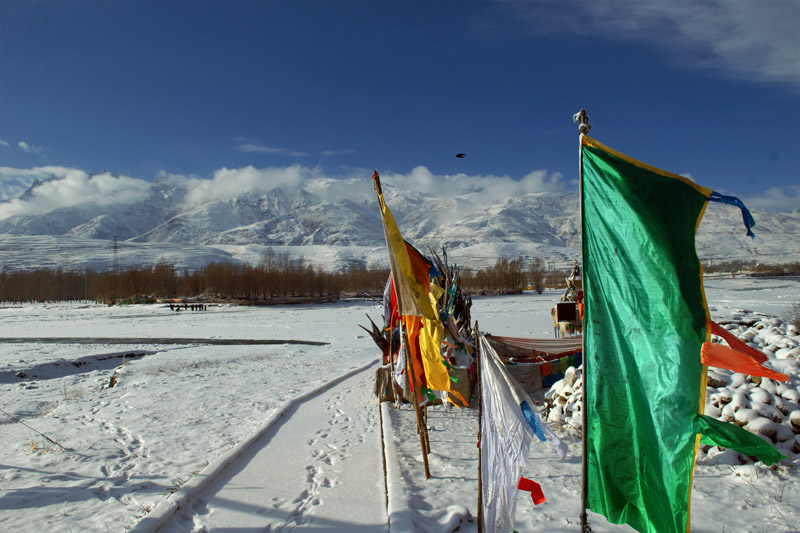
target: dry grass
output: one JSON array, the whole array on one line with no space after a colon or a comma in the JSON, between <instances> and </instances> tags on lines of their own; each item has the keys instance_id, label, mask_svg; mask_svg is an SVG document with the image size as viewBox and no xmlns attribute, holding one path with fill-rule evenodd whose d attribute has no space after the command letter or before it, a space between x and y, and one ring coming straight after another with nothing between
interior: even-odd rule
<instances>
[{"instance_id":1,"label":"dry grass","mask_svg":"<svg viewBox=\"0 0 800 533\"><path fill-rule=\"evenodd\" d=\"M800 302L793 305L790 309L788 314L787 321L800 331Z\"/></svg>"}]
</instances>

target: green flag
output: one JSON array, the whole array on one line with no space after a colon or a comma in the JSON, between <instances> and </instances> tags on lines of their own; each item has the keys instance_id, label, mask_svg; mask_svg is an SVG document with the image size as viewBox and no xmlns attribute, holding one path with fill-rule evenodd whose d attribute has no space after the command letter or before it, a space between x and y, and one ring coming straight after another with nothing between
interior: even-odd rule
<instances>
[{"instance_id":1,"label":"green flag","mask_svg":"<svg viewBox=\"0 0 800 533\"><path fill-rule=\"evenodd\" d=\"M717 425L699 423L705 401L705 370L700 359L701 347L710 337L710 322L702 284L702 270L695 250L695 233L712 191L677 175L660 170L613 151L588 136L582 136L581 160L583 251L585 308L584 325L585 350L584 371L586 417L587 508L607 517L612 523L627 523L637 530L658 533L688 531L691 484L700 433L715 433ZM726 424L733 428L725 441L732 446L746 440L752 451L753 442L740 436L754 437L740 428ZM766 459L775 450L765 442L759 449Z\"/></svg>"}]
</instances>

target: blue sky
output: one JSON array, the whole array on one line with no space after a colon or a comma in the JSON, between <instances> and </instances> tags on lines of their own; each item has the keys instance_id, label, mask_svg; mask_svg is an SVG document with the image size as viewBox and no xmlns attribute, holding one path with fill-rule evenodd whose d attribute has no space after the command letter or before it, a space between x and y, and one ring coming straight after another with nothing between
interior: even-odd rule
<instances>
[{"instance_id":1,"label":"blue sky","mask_svg":"<svg viewBox=\"0 0 800 533\"><path fill-rule=\"evenodd\" d=\"M405 177L426 168L431 177L498 178L498 183L528 179L539 190L575 190L578 167L578 134L571 116L586 107L595 138L622 152L722 192L738 195L755 208L790 210L800 207L800 51L796 37L800 21L798 0L640 2L631 0L495 2L446 1L140 2L0 1L0 187L6 198L37 177L72 174L89 175L107 170L131 183L175 174L219 182L220 169L301 167L317 175L368 180L372 169Z\"/></svg>"}]
</instances>

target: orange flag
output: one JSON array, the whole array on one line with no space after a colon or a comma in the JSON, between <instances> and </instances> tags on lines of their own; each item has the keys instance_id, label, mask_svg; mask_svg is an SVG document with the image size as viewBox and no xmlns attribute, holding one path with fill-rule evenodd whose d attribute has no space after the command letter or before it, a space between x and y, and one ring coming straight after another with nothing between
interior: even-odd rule
<instances>
[{"instance_id":1,"label":"orange flag","mask_svg":"<svg viewBox=\"0 0 800 533\"><path fill-rule=\"evenodd\" d=\"M717 324L712 321L711 326L711 332L715 335L722 337L728 343L730 347L714 343L704 342L701 351L701 362L706 365L720 368L724 368L745 374L764 377L781 381L788 381L788 376L763 366L762 363L767 361L767 356L761 352L749 346Z\"/></svg>"},{"instance_id":2,"label":"orange flag","mask_svg":"<svg viewBox=\"0 0 800 533\"><path fill-rule=\"evenodd\" d=\"M778 372L767 368L763 366L750 355L719 344L711 343L703 343L701 351L701 362L705 365L728 369L744 374L766 377L772 379L780 381L787 381L788 377L784 374Z\"/></svg>"}]
</instances>

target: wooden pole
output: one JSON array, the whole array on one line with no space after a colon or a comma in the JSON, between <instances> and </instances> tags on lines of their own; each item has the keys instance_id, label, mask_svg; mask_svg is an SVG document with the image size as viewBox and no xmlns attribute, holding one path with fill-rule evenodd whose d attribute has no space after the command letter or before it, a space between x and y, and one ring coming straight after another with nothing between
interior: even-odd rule
<instances>
[{"instance_id":1,"label":"wooden pole","mask_svg":"<svg viewBox=\"0 0 800 533\"><path fill-rule=\"evenodd\" d=\"M389 383L393 401L397 407L398 400L395 390L395 381L394 379L395 369L393 351L393 329L389 329L389 348L390 372L390 378ZM391 324L391 317L390 322Z\"/></svg>"},{"instance_id":2,"label":"wooden pole","mask_svg":"<svg viewBox=\"0 0 800 533\"><path fill-rule=\"evenodd\" d=\"M588 362L585 348L586 330L582 327L583 381L582 410L582 441L581 445L582 451L581 498L581 506L580 521L582 533L590 533L591 529L588 523L587 505L588 489L587 430L587 404L588 382L587 368ZM591 128L585 110L581 109L573 118L579 125L579 187L580 209L580 226L582 232L583 224L583 195L582 186L583 170L582 157L583 135L587 134ZM586 280L586 266L582 253L583 273L583 279ZM584 286L584 314L587 303L585 296L585 282Z\"/></svg>"},{"instance_id":3,"label":"wooden pole","mask_svg":"<svg viewBox=\"0 0 800 533\"><path fill-rule=\"evenodd\" d=\"M478 335L479 335L478 322L476 321L474 326L473 337L475 339L476 359L476 378L478 390L477 400L478 400L478 474L478 533L482 533L483 529L483 510L482 487L482 406L481 367L481 356Z\"/></svg>"},{"instance_id":4,"label":"wooden pole","mask_svg":"<svg viewBox=\"0 0 800 533\"><path fill-rule=\"evenodd\" d=\"M417 423L417 431L420 439L425 475L426 480L430 478L430 472L428 459L429 447L427 441L427 426L423 421L419 405L421 401L421 395L420 386L416 381L416 376L408 347L408 336L405 328L400 329L405 339L404 345L405 349L407 374L408 379L411 379L412 397L412 401L414 405Z\"/></svg>"},{"instance_id":5,"label":"wooden pole","mask_svg":"<svg viewBox=\"0 0 800 533\"><path fill-rule=\"evenodd\" d=\"M428 428L428 410L429 402L423 406L422 411L422 416L423 424L424 432L423 430L426 454L426 455L430 453L431 449L430 448L430 442Z\"/></svg>"}]
</instances>

